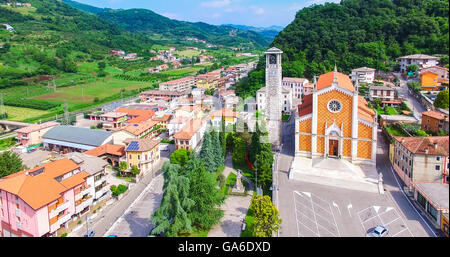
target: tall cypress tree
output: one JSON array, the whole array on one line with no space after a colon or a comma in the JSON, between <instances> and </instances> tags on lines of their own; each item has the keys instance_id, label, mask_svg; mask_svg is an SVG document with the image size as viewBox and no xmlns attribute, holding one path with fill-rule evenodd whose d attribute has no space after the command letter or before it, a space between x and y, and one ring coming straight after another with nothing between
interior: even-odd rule
<instances>
[{"instance_id":1,"label":"tall cypress tree","mask_svg":"<svg viewBox=\"0 0 450 257\"><path fill-rule=\"evenodd\" d=\"M256 130L252 133L251 142L249 154L249 161L253 163L255 163L256 157L260 152L261 150L261 144L260 140L261 132L259 128L258 122L256 122L255 129Z\"/></svg>"},{"instance_id":2,"label":"tall cypress tree","mask_svg":"<svg viewBox=\"0 0 450 257\"><path fill-rule=\"evenodd\" d=\"M225 119L223 115L222 117L221 130L219 134L220 144L221 144L223 157L226 158L226 142L225 123Z\"/></svg>"},{"instance_id":3,"label":"tall cypress tree","mask_svg":"<svg viewBox=\"0 0 450 257\"><path fill-rule=\"evenodd\" d=\"M214 178L212 173L210 173L206 170L203 162L199 158L194 158L188 162L185 168L189 170L188 176L190 183L190 193L189 198L196 202L195 204L191 209L189 216L192 221L192 224L201 229L207 229L219 222L224 212L220 209L220 205L224 202L224 197L216 188L217 183Z\"/></svg>"},{"instance_id":4,"label":"tall cypress tree","mask_svg":"<svg viewBox=\"0 0 450 257\"><path fill-rule=\"evenodd\" d=\"M200 155L201 158L204 162L205 166L208 171L213 172L215 171L217 167L215 162L213 146L213 143L210 132L205 132L203 139L202 148L201 146Z\"/></svg>"},{"instance_id":5,"label":"tall cypress tree","mask_svg":"<svg viewBox=\"0 0 450 257\"><path fill-rule=\"evenodd\" d=\"M224 158L222 152L222 148L218 135L215 131L214 129L212 130L211 131L211 140L213 153L215 166L214 172L220 165L221 167L224 163Z\"/></svg>"}]
</instances>

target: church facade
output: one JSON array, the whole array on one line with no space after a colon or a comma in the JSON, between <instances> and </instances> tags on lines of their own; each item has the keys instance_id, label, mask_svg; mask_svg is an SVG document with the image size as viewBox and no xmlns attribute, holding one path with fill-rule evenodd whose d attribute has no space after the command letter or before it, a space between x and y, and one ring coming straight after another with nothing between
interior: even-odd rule
<instances>
[{"instance_id":1,"label":"church facade","mask_svg":"<svg viewBox=\"0 0 450 257\"><path fill-rule=\"evenodd\" d=\"M304 97L302 104L298 106L298 116L296 117L295 154L296 157L318 158L337 158L346 160L356 163L360 163L375 164L376 160L377 138L377 116L375 112L369 108L365 99L358 95L358 91L354 87L348 75L337 72L336 66L334 71L321 75L314 84L314 88L312 94Z\"/></svg>"}]
</instances>

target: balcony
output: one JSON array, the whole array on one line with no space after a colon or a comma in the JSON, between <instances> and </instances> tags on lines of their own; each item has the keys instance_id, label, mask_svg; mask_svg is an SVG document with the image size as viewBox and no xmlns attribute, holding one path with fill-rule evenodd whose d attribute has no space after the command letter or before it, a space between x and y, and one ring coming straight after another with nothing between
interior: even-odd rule
<instances>
[{"instance_id":1,"label":"balcony","mask_svg":"<svg viewBox=\"0 0 450 257\"><path fill-rule=\"evenodd\" d=\"M65 203L58 205L56 209L52 210L49 214L49 218L52 218L56 216L62 211L68 208L70 204L69 200L68 202L67 200Z\"/></svg>"},{"instance_id":2,"label":"balcony","mask_svg":"<svg viewBox=\"0 0 450 257\"><path fill-rule=\"evenodd\" d=\"M79 213L80 212L85 208L86 208L86 207L91 205L93 200L92 196L88 196L88 197L77 205L74 207L76 208L75 213Z\"/></svg>"},{"instance_id":3,"label":"balcony","mask_svg":"<svg viewBox=\"0 0 450 257\"><path fill-rule=\"evenodd\" d=\"M20 217L20 211L21 210L17 209L15 211L17 217Z\"/></svg>"},{"instance_id":4,"label":"balcony","mask_svg":"<svg viewBox=\"0 0 450 257\"><path fill-rule=\"evenodd\" d=\"M97 199L101 197L106 192L110 189L105 185L104 187L97 191L96 191L95 195L95 199Z\"/></svg>"},{"instance_id":5,"label":"balcony","mask_svg":"<svg viewBox=\"0 0 450 257\"><path fill-rule=\"evenodd\" d=\"M91 192L91 186L87 186L89 187L84 187L86 188L82 190L77 194L75 196L75 201L79 200L80 199L86 195L87 194Z\"/></svg>"},{"instance_id":6,"label":"balcony","mask_svg":"<svg viewBox=\"0 0 450 257\"><path fill-rule=\"evenodd\" d=\"M101 178L94 182L94 187L96 187L100 185L105 181L106 181L106 176L102 176Z\"/></svg>"}]
</instances>

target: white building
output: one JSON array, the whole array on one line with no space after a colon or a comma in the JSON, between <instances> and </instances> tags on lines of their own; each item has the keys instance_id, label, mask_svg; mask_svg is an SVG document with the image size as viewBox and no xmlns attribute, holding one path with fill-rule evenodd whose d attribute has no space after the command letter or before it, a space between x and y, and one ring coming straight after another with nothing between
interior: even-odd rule
<instances>
[{"instance_id":1,"label":"white building","mask_svg":"<svg viewBox=\"0 0 450 257\"><path fill-rule=\"evenodd\" d=\"M379 98L382 100L386 100L391 101L395 99L395 89L387 86L371 86L369 89L369 97L372 102L374 98Z\"/></svg>"},{"instance_id":2,"label":"white building","mask_svg":"<svg viewBox=\"0 0 450 257\"><path fill-rule=\"evenodd\" d=\"M206 90L205 88L196 88L192 90L191 93L194 99L201 99L203 96Z\"/></svg>"},{"instance_id":3,"label":"white building","mask_svg":"<svg viewBox=\"0 0 450 257\"><path fill-rule=\"evenodd\" d=\"M292 96L292 91L290 88L286 87L282 87L282 96L280 99L283 114L284 113L290 113L290 109L291 111L293 97ZM266 108L266 97L267 99L266 91L266 87L263 87L257 91L256 95L257 109L260 110L265 110Z\"/></svg>"},{"instance_id":4,"label":"white building","mask_svg":"<svg viewBox=\"0 0 450 257\"><path fill-rule=\"evenodd\" d=\"M161 83L159 86L159 90L161 91L182 92L190 91L193 89L191 88L195 86L195 78L191 76L187 77L186 77Z\"/></svg>"},{"instance_id":5,"label":"white building","mask_svg":"<svg viewBox=\"0 0 450 257\"><path fill-rule=\"evenodd\" d=\"M375 75L375 69L366 67L361 67L359 68L353 69L350 76L351 78L351 80L355 85L363 83L369 84L373 83L373 82Z\"/></svg>"},{"instance_id":6,"label":"white building","mask_svg":"<svg viewBox=\"0 0 450 257\"><path fill-rule=\"evenodd\" d=\"M304 87L309 81L308 79L304 78L298 78L284 77L282 80L282 85L286 87L288 87L292 89L292 97L295 98L301 99L302 95L302 94L306 95L304 91Z\"/></svg>"},{"instance_id":7,"label":"white building","mask_svg":"<svg viewBox=\"0 0 450 257\"><path fill-rule=\"evenodd\" d=\"M424 68L433 66L437 66L440 58L438 57L431 56L422 54L413 54L415 55L410 55L397 58L397 59L400 63L400 69L402 73L406 72L408 66L412 65L416 65L420 68Z\"/></svg>"}]
</instances>

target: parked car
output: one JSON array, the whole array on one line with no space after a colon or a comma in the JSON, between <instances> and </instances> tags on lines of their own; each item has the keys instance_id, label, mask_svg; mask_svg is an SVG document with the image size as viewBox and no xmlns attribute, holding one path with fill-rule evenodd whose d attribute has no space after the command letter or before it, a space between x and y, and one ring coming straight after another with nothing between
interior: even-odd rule
<instances>
[{"instance_id":1,"label":"parked car","mask_svg":"<svg viewBox=\"0 0 450 257\"><path fill-rule=\"evenodd\" d=\"M94 237L95 233L93 230L91 230L87 232L84 236L85 237Z\"/></svg>"},{"instance_id":2,"label":"parked car","mask_svg":"<svg viewBox=\"0 0 450 257\"><path fill-rule=\"evenodd\" d=\"M384 237L388 235L389 231L386 227L379 225L374 228L369 230L366 235L366 237Z\"/></svg>"}]
</instances>

